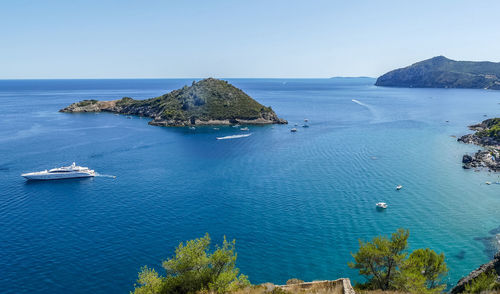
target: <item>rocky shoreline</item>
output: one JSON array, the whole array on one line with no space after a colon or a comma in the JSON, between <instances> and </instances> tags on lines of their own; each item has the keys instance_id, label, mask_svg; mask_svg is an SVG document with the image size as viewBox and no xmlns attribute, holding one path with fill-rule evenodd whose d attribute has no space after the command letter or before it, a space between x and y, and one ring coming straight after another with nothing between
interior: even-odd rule
<instances>
[{"instance_id":1,"label":"rocky shoreline","mask_svg":"<svg viewBox=\"0 0 500 294\"><path fill-rule=\"evenodd\" d=\"M500 141L497 136L491 135L493 129L498 125L499 121L498 119L489 119L477 124L469 126L469 129L474 130L476 133L465 135L457 139L458 142L462 142L468 144L474 144L482 147L486 149L479 150L475 153L470 155L468 154L464 155L462 159L463 169L474 169L485 168L492 171L500 171Z\"/></svg>"},{"instance_id":2,"label":"rocky shoreline","mask_svg":"<svg viewBox=\"0 0 500 294\"><path fill-rule=\"evenodd\" d=\"M483 273L488 273L494 271L497 276L498 276L497 281L500 277L500 252L498 252L491 261L487 263L482 265L478 268L470 273L470 274L459 280L456 286L451 289L450 293L453 294L463 293L465 290L465 286L469 284L480 275Z\"/></svg>"},{"instance_id":3,"label":"rocky shoreline","mask_svg":"<svg viewBox=\"0 0 500 294\"><path fill-rule=\"evenodd\" d=\"M110 112L119 114L140 116L152 118L149 125L182 127L187 126L248 124L260 125L269 124L287 124L288 122L280 117L269 107L264 106L253 99L241 90L224 81L210 78L192 84L158 97L145 100L137 100L127 97L117 100L106 101L84 100L70 105L60 110L60 112L71 113L94 112Z\"/></svg>"}]
</instances>

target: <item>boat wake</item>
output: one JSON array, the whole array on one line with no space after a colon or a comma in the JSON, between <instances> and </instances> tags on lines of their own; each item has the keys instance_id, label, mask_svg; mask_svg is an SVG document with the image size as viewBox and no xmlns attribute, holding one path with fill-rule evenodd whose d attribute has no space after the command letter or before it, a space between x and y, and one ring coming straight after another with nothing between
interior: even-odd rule
<instances>
[{"instance_id":1,"label":"boat wake","mask_svg":"<svg viewBox=\"0 0 500 294\"><path fill-rule=\"evenodd\" d=\"M386 122L386 120L382 119L380 115L380 111L378 111L375 107L364 103L358 100L354 99L351 101L359 105L368 109L373 117L372 123L375 123Z\"/></svg>"},{"instance_id":2,"label":"boat wake","mask_svg":"<svg viewBox=\"0 0 500 294\"><path fill-rule=\"evenodd\" d=\"M227 136L221 137L216 137L217 140L221 140L234 139L248 137L253 134L251 132L250 134L236 135Z\"/></svg>"},{"instance_id":3,"label":"boat wake","mask_svg":"<svg viewBox=\"0 0 500 294\"><path fill-rule=\"evenodd\" d=\"M97 177L101 177L112 178L116 178L116 176L112 175L100 174L96 172L95 175Z\"/></svg>"},{"instance_id":4,"label":"boat wake","mask_svg":"<svg viewBox=\"0 0 500 294\"><path fill-rule=\"evenodd\" d=\"M365 107L370 108L370 106L366 104L359 101L360 100L352 99L352 103L353 102L357 104Z\"/></svg>"}]
</instances>

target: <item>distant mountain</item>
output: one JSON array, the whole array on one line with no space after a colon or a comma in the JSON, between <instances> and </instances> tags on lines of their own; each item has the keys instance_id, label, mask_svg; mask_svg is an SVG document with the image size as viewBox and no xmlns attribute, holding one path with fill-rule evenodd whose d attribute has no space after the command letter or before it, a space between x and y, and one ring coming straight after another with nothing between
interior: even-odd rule
<instances>
[{"instance_id":1,"label":"distant mountain","mask_svg":"<svg viewBox=\"0 0 500 294\"><path fill-rule=\"evenodd\" d=\"M457 61L449 59L443 56L438 56L414 64L407 67L394 70L383 75L378 78L375 85L379 86L394 87L436 88L465 88L488 89L500 90L500 63L487 62Z\"/></svg>"},{"instance_id":2,"label":"distant mountain","mask_svg":"<svg viewBox=\"0 0 500 294\"><path fill-rule=\"evenodd\" d=\"M271 108L264 106L253 99L241 90L226 82L218 79L208 78L163 95L158 97L145 100L137 100L127 97L117 100L108 101L86 100L80 101L60 110L62 112L99 112L103 111L123 114L149 117L153 119L149 124L163 126L223 125L242 123L243 124L287 124L286 120L279 118Z\"/></svg>"}]
</instances>

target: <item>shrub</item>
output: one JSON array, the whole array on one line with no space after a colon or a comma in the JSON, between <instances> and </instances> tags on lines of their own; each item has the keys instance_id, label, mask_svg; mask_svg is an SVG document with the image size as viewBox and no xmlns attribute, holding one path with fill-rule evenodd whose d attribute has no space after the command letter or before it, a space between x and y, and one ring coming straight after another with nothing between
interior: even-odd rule
<instances>
[{"instance_id":1,"label":"shrub","mask_svg":"<svg viewBox=\"0 0 500 294\"><path fill-rule=\"evenodd\" d=\"M207 233L203 238L187 241L185 245L182 243L176 248L174 257L163 262L163 266L167 273L166 277L161 277L153 270L144 267L140 273L134 293L139 294L174 293L195 293L199 291L207 291L215 293L224 293L243 287L250 285L246 276L239 274L239 269L235 268L236 257L235 248L235 241L228 242L225 237L221 246L217 245L214 251L210 253L210 245L211 241L210 237Z\"/></svg>"},{"instance_id":2,"label":"shrub","mask_svg":"<svg viewBox=\"0 0 500 294\"><path fill-rule=\"evenodd\" d=\"M492 271L488 273L483 273L481 274L470 283L466 285L465 286L465 292L468 293L481 293L487 291L491 291L500 289L499 284L497 281L497 275L495 271Z\"/></svg>"}]
</instances>

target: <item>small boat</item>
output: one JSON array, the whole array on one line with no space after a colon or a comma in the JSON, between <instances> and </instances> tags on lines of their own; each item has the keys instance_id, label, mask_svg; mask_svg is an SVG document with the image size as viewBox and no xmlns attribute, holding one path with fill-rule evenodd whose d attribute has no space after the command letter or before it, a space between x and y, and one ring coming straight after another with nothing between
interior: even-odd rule
<instances>
[{"instance_id":1,"label":"small boat","mask_svg":"<svg viewBox=\"0 0 500 294\"><path fill-rule=\"evenodd\" d=\"M293 132L297 132L297 129L295 128L293 128L289 131Z\"/></svg>"},{"instance_id":2,"label":"small boat","mask_svg":"<svg viewBox=\"0 0 500 294\"><path fill-rule=\"evenodd\" d=\"M304 122L308 123L306 122L310 121L308 119L304 119Z\"/></svg>"},{"instance_id":3,"label":"small boat","mask_svg":"<svg viewBox=\"0 0 500 294\"><path fill-rule=\"evenodd\" d=\"M396 188L396 190L400 190L404 187L401 185L397 185Z\"/></svg>"},{"instance_id":4,"label":"small boat","mask_svg":"<svg viewBox=\"0 0 500 294\"><path fill-rule=\"evenodd\" d=\"M490 181L486 181L485 184L487 185L491 185L491 182Z\"/></svg>"},{"instance_id":5,"label":"small boat","mask_svg":"<svg viewBox=\"0 0 500 294\"><path fill-rule=\"evenodd\" d=\"M248 137L253 134L249 133L251 134L235 135L220 137L216 137L217 140L221 140L234 139Z\"/></svg>"},{"instance_id":6,"label":"small boat","mask_svg":"<svg viewBox=\"0 0 500 294\"><path fill-rule=\"evenodd\" d=\"M249 128L248 127L244 127L239 130L243 131L249 131Z\"/></svg>"},{"instance_id":7,"label":"small boat","mask_svg":"<svg viewBox=\"0 0 500 294\"><path fill-rule=\"evenodd\" d=\"M302 125L303 128L308 128L310 127L306 124Z\"/></svg>"},{"instance_id":8,"label":"small boat","mask_svg":"<svg viewBox=\"0 0 500 294\"><path fill-rule=\"evenodd\" d=\"M389 206L384 202L378 202L380 203L376 203L376 207L381 209L385 209Z\"/></svg>"},{"instance_id":9,"label":"small boat","mask_svg":"<svg viewBox=\"0 0 500 294\"><path fill-rule=\"evenodd\" d=\"M295 122L294 126L298 126L297 122L296 124Z\"/></svg>"},{"instance_id":10,"label":"small boat","mask_svg":"<svg viewBox=\"0 0 500 294\"><path fill-rule=\"evenodd\" d=\"M74 161L70 166L56 168L48 170L21 174L21 176L29 180L55 180L60 179L81 178L93 177L96 175L95 171L88 168L89 167L85 167L77 166Z\"/></svg>"},{"instance_id":11,"label":"small boat","mask_svg":"<svg viewBox=\"0 0 500 294\"><path fill-rule=\"evenodd\" d=\"M128 119L132 119L132 117L130 116L125 117Z\"/></svg>"},{"instance_id":12,"label":"small boat","mask_svg":"<svg viewBox=\"0 0 500 294\"><path fill-rule=\"evenodd\" d=\"M213 130L219 130L219 128L215 128L214 126Z\"/></svg>"},{"instance_id":13,"label":"small boat","mask_svg":"<svg viewBox=\"0 0 500 294\"><path fill-rule=\"evenodd\" d=\"M196 130L196 128L192 126L193 127L189 127L190 130Z\"/></svg>"},{"instance_id":14,"label":"small boat","mask_svg":"<svg viewBox=\"0 0 500 294\"><path fill-rule=\"evenodd\" d=\"M241 126L238 124L232 126L233 128L237 128Z\"/></svg>"}]
</instances>

